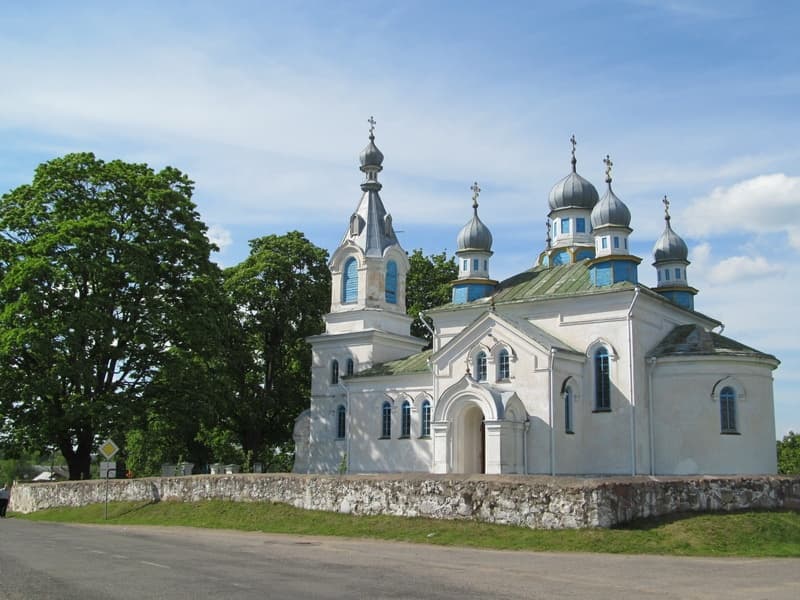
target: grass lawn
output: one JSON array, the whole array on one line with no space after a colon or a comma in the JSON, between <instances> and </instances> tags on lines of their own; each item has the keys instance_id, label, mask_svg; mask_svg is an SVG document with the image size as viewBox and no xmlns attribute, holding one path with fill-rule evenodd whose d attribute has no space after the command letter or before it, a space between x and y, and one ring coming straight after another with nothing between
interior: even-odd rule
<instances>
[{"instance_id":1,"label":"grass lawn","mask_svg":"<svg viewBox=\"0 0 800 600\"><path fill-rule=\"evenodd\" d=\"M119 503L109 503L109 520L105 521L103 504L74 508L51 509L26 515L16 514L12 516L35 521L52 521L81 523L204 527L276 533L337 536L510 550L660 554L700 556L800 557L800 511L775 511L690 515L638 522L622 528L549 531L465 521L453 521L383 516L355 516L317 511L308 511L281 504L212 500L203 502Z\"/></svg>"}]
</instances>

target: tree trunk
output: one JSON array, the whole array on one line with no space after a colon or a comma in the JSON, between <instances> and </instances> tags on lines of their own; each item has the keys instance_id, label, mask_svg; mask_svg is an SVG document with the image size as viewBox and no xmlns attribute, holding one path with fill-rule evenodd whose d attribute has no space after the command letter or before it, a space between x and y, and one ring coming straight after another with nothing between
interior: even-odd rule
<instances>
[{"instance_id":1,"label":"tree trunk","mask_svg":"<svg viewBox=\"0 0 800 600\"><path fill-rule=\"evenodd\" d=\"M59 443L59 449L67 462L70 480L87 480L91 478L91 443L92 437L85 434L80 436L77 451L73 446L71 438L63 438Z\"/></svg>"}]
</instances>

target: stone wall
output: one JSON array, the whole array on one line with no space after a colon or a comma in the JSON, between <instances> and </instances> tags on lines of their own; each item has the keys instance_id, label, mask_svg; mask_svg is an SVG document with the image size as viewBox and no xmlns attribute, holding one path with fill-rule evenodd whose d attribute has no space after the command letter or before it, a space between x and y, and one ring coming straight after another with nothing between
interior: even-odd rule
<instances>
[{"instance_id":1,"label":"stone wall","mask_svg":"<svg viewBox=\"0 0 800 600\"><path fill-rule=\"evenodd\" d=\"M108 482L109 501L197 501L210 499L281 502L302 508L361 515L383 514L449 519L466 519L547 529L597 527L610 527L636 519L679 513L785 508L800 509L800 477L781 476L664 478L626 477L581 479L564 477L417 475L330 476L287 474L237 474L114 480ZM16 484L12 491L12 510L24 513L55 507L103 503L107 486L104 479L78 482Z\"/></svg>"}]
</instances>

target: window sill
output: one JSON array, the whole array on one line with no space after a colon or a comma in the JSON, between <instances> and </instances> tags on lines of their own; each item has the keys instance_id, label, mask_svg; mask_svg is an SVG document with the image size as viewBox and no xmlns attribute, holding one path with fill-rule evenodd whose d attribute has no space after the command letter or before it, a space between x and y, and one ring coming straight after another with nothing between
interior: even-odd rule
<instances>
[{"instance_id":1,"label":"window sill","mask_svg":"<svg viewBox=\"0 0 800 600\"><path fill-rule=\"evenodd\" d=\"M612 412L611 408L596 408L591 412L596 413L608 413Z\"/></svg>"},{"instance_id":2,"label":"window sill","mask_svg":"<svg viewBox=\"0 0 800 600\"><path fill-rule=\"evenodd\" d=\"M337 442L342 442L346 440L346 438L344 437L336 437L335 440Z\"/></svg>"},{"instance_id":3,"label":"window sill","mask_svg":"<svg viewBox=\"0 0 800 600\"><path fill-rule=\"evenodd\" d=\"M381 436L377 439L382 440L391 440L391 437L389 436Z\"/></svg>"},{"instance_id":4,"label":"window sill","mask_svg":"<svg viewBox=\"0 0 800 600\"><path fill-rule=\"evenodd\" d=\"M410 439L410 435L402 435L397 438L399 439Z\"/></svg>"},{"instance_id":5,"label":"window sill","mask_svg":"<svg viewBox=\"0 0 800 600\"><path fill-rule=\"evenodd\" d=\"M741 433L737 431L721 431L720 434L723 435L741 435Z\"/></svg>"},{"instance_id":6,"label":"window sill","mask_svg":"<svg viewBox=\"0 0 800 600\"><path fill-rule=\"evenodd\" d=\"M574 435L574 431L570 430L567 430L566 429L565 434L570 435Z\"/></svg>"},{"instance_id":7,"label":"window sill","mask_svg":"<svg viewBox=\"0 0 800 600\"><path fill-rule=\"evenodd\" d=\"M431 439L431 436L429 435L422 435L417 439L423 439L423 440L427 439Z\"/></svg>"}]
</instances>

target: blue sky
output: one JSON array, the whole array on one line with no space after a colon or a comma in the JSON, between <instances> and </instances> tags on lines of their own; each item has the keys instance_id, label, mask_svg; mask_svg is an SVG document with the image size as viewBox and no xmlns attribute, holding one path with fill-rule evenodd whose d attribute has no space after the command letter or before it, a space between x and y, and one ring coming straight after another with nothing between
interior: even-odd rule
<instances>
[{"instance_id":1,"label":"blue sky","mask_svg":"<svg viewBox=\"0 0 800 600\"><path fill-rule=\"evenodd\" d=\"M578 138L578 171L603 191L603 155L613 156L615 190L632 211L632 251L644 258L639 279L654 285L650 252L663 227L661 197L671 196L674 228L690 243L690 283L699 289L696 308L725 322L725 334L782 359L775 376L777 434L800 429L800 355L795 300L800 294L800 43L796 42L800 8L796 2L714 2L633 0L626 2L426 2L45 2L5 4L0 15L0 191L30 181L36 164L68 152L89 150L104 158L177 166L196 181L196 203L221 251L215 258L226 267L245 258L250 238L297 229L330 251L336 246L360 195L357 155L366 142L368 116L375 115L377 143L385 155L382 195L406 250L453 251L458 228L471 217L469 185L476 179L482 187L481 216L494 233L493 277L502 278L529 267L543 246L548 190L569 171L570 134Z\"/></svg>"}]
</instances>

